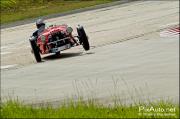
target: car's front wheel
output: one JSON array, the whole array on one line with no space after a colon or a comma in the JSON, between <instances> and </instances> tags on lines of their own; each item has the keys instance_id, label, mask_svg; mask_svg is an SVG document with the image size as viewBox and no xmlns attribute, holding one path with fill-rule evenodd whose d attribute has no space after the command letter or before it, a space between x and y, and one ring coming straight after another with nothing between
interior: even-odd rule
<instances>
[{"instance_id":1,"label":"car's front wheel","mask_svg":"<svg viewBox=\"0 0 180 119\"><path fill-rule=\"evenodd\" d=\"M32 51L37 62L41 62L42 61L41 58L38 46L37 47L36 41L31 39L32 40L29 40L31 45Z\"/></svg>"},{"instance_id":2,"label":"car's front wheel","mask_svg":"<svg viewBox=\"0 0 180 119\"><path fill-rule=\"evenodd\" d=\"M82 44L84 49L86 50L86 51L90 49L90 47L89 43L88 38L84 29L83 26L79 26L77 27L77 31L79 38L80 44Z\"/></svg>"}]
</instances>

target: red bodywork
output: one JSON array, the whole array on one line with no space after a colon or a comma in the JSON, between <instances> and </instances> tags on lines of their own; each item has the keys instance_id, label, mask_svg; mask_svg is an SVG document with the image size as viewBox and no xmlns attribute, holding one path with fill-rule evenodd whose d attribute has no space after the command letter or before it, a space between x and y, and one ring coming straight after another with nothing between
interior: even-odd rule
<instances>
[{"instance_id":1,"label":"red bodywork","mask_svg":"<svg viewBox=\"0 0 180 119\"><path fill-rule=\"evenodd\" d=\"M63 32L68 36L72 38L73 38L72 35L67 33L67 31L66 31L68 26L66 25L57 25L59 26L54 26L46 28L39 36L37 39L37 46L39 47L41 54L45 54L49 53L49 51L47 47L48 45L46 44L50 41L48 41L52 34L59 32ZM42 39L42 36L45 37L45 41L43 43Z\"/></svg>"}]
</instances>

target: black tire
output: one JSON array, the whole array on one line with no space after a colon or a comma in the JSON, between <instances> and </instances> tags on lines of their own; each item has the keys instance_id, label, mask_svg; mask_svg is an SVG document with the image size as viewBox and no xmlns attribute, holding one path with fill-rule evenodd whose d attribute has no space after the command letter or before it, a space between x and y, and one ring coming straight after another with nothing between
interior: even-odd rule
<instances>
[{"instance_id":1,"label":"black tire","mask_svg":"<svg viewBox=\"0 0 180 119\"><path fill-rule=\"evenodd\" d=\"M37 62L41 62L42 61L41 58L38 46L37 45L35 40L30 40L31 47L35 58Z\"/></svg>"},{"instance_id":2,"label":"black tire","mask_svg":"<svg viewBox=\"0 0 180 119\"><path fill-rule=\"evenodd\" d=\"M81 26L80 25L77 29L77 31L79 38L80 44L82 44L84 49L86 50L86 51L90 49L90 47L89 43L88 38L83 27Z\"/></svg>"},{"instance_id":3,"label":"black tire","mask_svg":"<svg viewBox=\"0 0 180 119\"><path fill-rule=\"evenodd\" d=\"M58 52L56 52L55 55L57 57L61 56L60 55L60 51Z\"/></svg>"}]
</instances>

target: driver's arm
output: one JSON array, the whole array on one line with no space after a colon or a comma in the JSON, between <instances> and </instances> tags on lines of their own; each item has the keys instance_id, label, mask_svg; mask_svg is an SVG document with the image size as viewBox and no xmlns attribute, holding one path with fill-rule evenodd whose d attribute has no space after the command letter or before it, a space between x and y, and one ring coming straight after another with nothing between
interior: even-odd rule
<instances>
[{"instance_id":1,"label":"driver's arm","mask_svg":"<svg viewBox=\"0 0 180 119\"><path fill-rule=\"evenodd\" d=\"M37 30L31 35L37 38L38 36L38 30Z\"/></svg>"}]
</instances>

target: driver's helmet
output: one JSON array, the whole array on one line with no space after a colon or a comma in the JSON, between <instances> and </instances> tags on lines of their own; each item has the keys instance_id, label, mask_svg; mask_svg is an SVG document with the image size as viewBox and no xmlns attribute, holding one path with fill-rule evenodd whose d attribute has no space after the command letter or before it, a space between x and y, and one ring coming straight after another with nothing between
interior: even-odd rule
<instances>
[{"instance_id":1,"label":"driver's helmet","mask_svg":"<svg viewBox=\"0 0 180 119\"><path fill-rule=\"evenodd\" d=\"M36 22L36 26L38 30L41 26L45 26L45 23L43 19L38 19Z\"/></svg>"}]
</instances>

